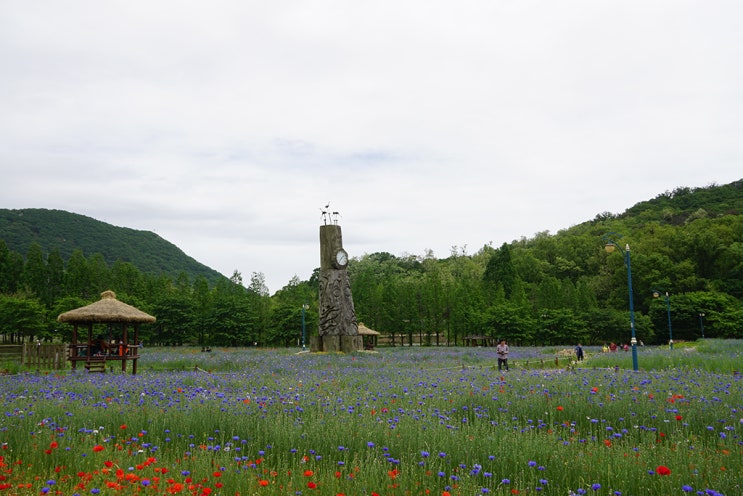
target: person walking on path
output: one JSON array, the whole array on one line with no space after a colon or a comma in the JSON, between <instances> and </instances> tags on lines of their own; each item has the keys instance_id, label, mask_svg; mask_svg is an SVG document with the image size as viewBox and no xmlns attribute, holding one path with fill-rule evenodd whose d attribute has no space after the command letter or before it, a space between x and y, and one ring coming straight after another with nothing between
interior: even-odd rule
<instances>
[{"instance_id":1,"label":"person walking on path","mask_svg":"<svg viewBox=\"0 0 743 496\"><path fill-rule=\"evenodd\" d=\"M508 359L509 348L507 344L505 338L498 343L496 350L498 357L498 368L501 372L504 367L507 372L509 370L508 363L507 359Z\"/></svg>"}]
</instances>

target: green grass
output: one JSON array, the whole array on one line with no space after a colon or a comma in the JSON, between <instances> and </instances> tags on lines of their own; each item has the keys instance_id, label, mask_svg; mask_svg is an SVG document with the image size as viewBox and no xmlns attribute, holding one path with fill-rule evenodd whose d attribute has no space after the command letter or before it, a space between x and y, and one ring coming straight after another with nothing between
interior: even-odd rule
<instances>
[{"instance_id":1,"label":"green grass","mask_svg":"<svg viewBox=\"0 0 743 496\"><path fill-rule=\"evenodd\" d=\"M739 340L698 340L700 341L675 343L672 350L667 345L658 347L638 346L637 350L638 358L638 368L644 371L674 369L696 369L705 371L731 374L743 372L743 341ZM632 355L631 350L627 352L622 351L605 353L597 352L589 354L584 366L609 368L617 366L623 369L632 369Z\"/></svg>"}]
</instances>

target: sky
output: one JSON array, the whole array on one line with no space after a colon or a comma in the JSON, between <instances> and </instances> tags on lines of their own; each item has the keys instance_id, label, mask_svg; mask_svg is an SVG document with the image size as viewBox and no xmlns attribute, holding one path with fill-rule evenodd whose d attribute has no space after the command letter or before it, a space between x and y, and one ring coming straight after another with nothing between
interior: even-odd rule
<instances>
[{"instance_id":1,"label":"sky","mask_svg":"<svg viewBox=\"0 0 743 496\"><path fill-rule=\"evenodd\" d=\"M445 258L454 250L469 253L547 231L555 233L606 212L617 213L676 188L727 184L743 178L743 1L471 0L214 0L102 1L0 0L0 209L43 208L71 211L122 227L154 232L197 260L227 276L240 271L247 286L253 273L262 274L272 295L295 276L306 281L319 265L319 230L325 205L335 213L351 258L377 252Z\"/></svg>"}]
</instances>

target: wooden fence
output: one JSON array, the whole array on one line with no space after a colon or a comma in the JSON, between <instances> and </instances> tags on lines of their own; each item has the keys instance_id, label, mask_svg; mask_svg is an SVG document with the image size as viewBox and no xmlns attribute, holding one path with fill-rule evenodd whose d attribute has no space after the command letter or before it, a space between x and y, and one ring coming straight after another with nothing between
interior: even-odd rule
<instances>
[{"instance_id":1,"label":"wooden fence","mask_svg":"<svg viewBox=\"0 0 743 496\"><path fill-rule=\"evenodd\" d=\"M14 345L0 345L0 362L16 362L24 366L32 368L52 370L59 370L64 368L67 358L67 345L63 344L26 343Z\"/></svg>"}]
</instances>

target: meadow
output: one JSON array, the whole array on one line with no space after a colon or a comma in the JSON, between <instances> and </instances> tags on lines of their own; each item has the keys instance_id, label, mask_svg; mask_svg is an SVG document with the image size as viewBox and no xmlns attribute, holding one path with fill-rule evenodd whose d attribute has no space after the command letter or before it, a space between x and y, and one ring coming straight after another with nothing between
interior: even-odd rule
<instances>
[{"instance_id":1,"label":"meadow","mask_svg":"<svg viewBox=\"0 0 743 496\"><path fill-rule=\"evenodd\" d=\"M743 362L743 341L707 341L674 347L641 349L639 372L633 372L626 353L604 354L590 347L585 361L558 368L525 368L525 362L552 364L554 356L570 354L560 349L512 348L511 371L498 372L494 348L384 348L372 353L313 354L281 349L215 349L209 354L193 348L144 348L138 376L65 371L58 373L34 372L0 376L0 495L164 494L207 495L547 495L743 495L743 380L737 369Z\"/></svg>"}]
</instances>

